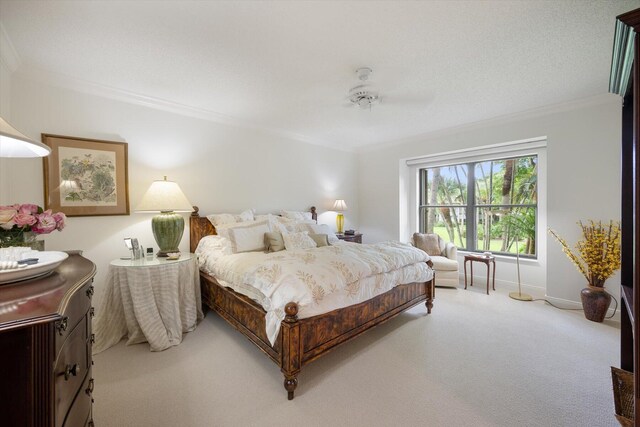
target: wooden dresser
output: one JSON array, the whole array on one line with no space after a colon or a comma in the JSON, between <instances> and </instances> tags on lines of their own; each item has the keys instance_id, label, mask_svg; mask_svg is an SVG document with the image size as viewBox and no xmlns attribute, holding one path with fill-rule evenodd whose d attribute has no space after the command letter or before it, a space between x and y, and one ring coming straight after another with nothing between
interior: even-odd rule
<instances>
[{"instance_id":1,"label":"wooden dresser","mask_svg":"<svg viewBox=\"0 0 640 427\"><path fill-rule=\"evenodd\" d=\"M0 404L1 424L7 426L92 426L92 394L93 388L91 347L93 339L91 331L93 280L96 270L94 264L77 252L69 252L70 256L50 275L12 284L0 285Z\"/></svg>"}]
</instances>

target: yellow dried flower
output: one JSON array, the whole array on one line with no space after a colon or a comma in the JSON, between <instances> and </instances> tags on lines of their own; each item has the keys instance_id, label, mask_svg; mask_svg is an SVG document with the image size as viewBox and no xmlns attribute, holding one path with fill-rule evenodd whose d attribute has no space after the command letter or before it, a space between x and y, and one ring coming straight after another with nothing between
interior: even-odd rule
<instances>
[{"instance_id":1,"label":"yellow dried flower","mask_svg":"<svg viewBox=\"0 0 640 427\"><path fill-rule=\"evenodd\" d=\"M590 286L603 287L606 280L614 274L620 267L621 258L620 239L620 222L609 221L608 226L591 220L588 224L578 223L582 229L584 238L576 243L577 255L571 250L566 241L549 227L549 233L555 237L561 245L563 251L587 280Z\"/></svg>"}]
</instances>

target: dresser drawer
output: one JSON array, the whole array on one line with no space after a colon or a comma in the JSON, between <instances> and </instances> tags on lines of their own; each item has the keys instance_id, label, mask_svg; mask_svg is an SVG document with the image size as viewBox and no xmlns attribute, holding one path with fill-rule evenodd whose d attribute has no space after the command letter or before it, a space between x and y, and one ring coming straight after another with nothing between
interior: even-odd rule
<instances>
[{"instance_id":1,"label":"dresser drawer","mask_svg":"<svg viewBox=\"0 0 640 427\"><path fill-rule=\"evenodd\" d=\"M70 408L64 422L64 427L83 427L88 426L91 419L93 380L91 373L91 370L86 377L84 382Z\"/></svg>"},{"instance_id":2,"label":"dresser drawer","mask_svg":"<svg viewBox=\"0 0 640 427\"><path fill-rule=\"evenodd\" d=\"M86 283L71 296L65 310L61 313L62 318L55 322L56 336L56 353L57 355L72 330L74 330L80 320L84 318L91 307L91 301L93 293L92 279Z\"/></svg>"},{"instance_id":3,"label":"dresser drawer","mask_svg":"<svg viewBox=\"0 0 640 427\"><path fill-rule=\"evenodd\" d=\"M56 425L60 427L63 423L74 399L86 377L90 367L90 358L89 347L87 339L87 323L84 317L70 333L60 351L56 361L54 370L55 386L55 411Z\"/></svg>"}]
</instances>

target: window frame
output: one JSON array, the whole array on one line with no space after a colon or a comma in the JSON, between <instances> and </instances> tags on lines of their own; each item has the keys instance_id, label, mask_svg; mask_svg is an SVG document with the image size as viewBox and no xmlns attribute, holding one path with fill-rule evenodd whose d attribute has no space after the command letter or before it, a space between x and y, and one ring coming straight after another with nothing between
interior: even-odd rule
<instances>
[{"instance_id":1,"label":"window frame","mask_svg":"<svg viewBox=\"0 0 640 427\"><path fill-rule=\"evenodd\" d=\"M520 256L524 261L537 264L546 263L546 214L547 204L546 200L547 180L547 136L532 138L496 144L486 145L402 159L400 161L400 238L404 239L420 229L420 169L450 166L460 164L492 161L537 155L537 186L536 225L535 255ZM503 252L496 253L497 256L515 260L515 254ZM466 253L478 253L482 250L459 249L460 257ZM467 206L472 206L476 209L475 201L467 197ZM476 229L471 236L475 239ZM490 205L494 208L501 205ZM469 247L475 247L475 245L465 245ZM477 207L488 206L483 204Z\"/></svg>"},{"instance_id":2,"label":"window frame","mask_svg":"<svg viewBox=\"0 0 640 427\"><path fill-rule=\"evenodd\" d=\"M481 163L490 162L496 162L534 157L536 161L536 181L537 179L538 154L529 154L518 156L510 156L479 160L468 162L451 164L443 166L420 167L418 171L420 177L419 186L419 202L418 207L419 231L423 233L426 227L424 210L444 207L452 209L459 208L465 208L465 247L460 249L469 252L476 253L485 252L477 247L478 237L478 213L480 209L487 208L495 209L514 208L535 209L535 225L536 233L534 237L535 246L533 254L520 254L520 257L536 259L537 255L538 237L537 225L538 221L538 203L506 204L476 203L476 166ZM454 205L448 204L442 204L430 205L428 198L428 178L430 170L446 167L457 167L466 166L466 203ZM486 198L491 201L493 197L493 175L489 175L490 182L489 186L491 193ZM491 251L495 254L506 256L516 256L512 252Z\"/></svg>"}]
</instances>

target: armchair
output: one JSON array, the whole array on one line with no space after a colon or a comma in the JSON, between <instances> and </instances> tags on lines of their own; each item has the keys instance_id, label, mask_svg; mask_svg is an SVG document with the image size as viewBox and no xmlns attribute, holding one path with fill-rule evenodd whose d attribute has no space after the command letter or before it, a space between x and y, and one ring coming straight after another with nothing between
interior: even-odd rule
<instances>
[{"instance_id":1,"label":"armchair","mask_svg":"<svg viewBox=\"0 0 640 427\"><path fill-rule=\"evenodd\" d=\"M438 234L432 234L414 233L412 239L412 244L416 247L426 252L430 255L436 275L435 285L439 287L457 287L459 284L459 265L457 259L457 247L451 242L445 242Z\"/></svg>"}]
</instances>

